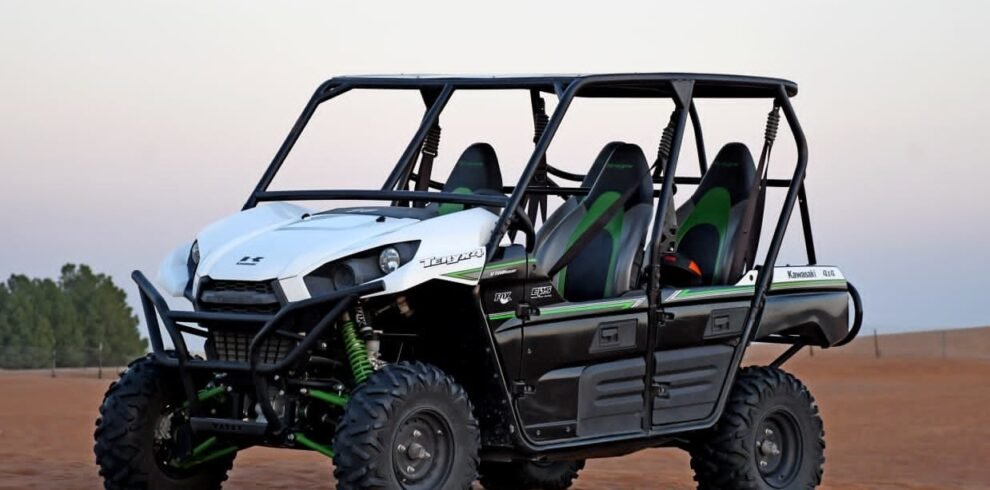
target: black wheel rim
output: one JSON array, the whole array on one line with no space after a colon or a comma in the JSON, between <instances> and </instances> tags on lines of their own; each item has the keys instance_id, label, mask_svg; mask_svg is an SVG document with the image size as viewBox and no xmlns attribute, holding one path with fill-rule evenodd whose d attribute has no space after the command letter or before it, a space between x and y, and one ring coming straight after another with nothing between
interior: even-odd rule
<instances>
[{"instance_id":1,"label":"black wheel rim","mask_svg":"<svg viewBox=\"0 0 990 490\"><path fill-rule=\"evenodd\" d=\"M176 465L176 447L177 427L188 421L182 410L174 408L170 405L164 405L160 414L156 419L153 427L152 444L152 455L159 470L173 478L183 478L189 476L192 472L187 468L182 468Z\"/></svg>"},{"instance_id":2,"label":"black wheel rim","mask_svg":"<svg viewBox=\"0 0 990 490\"><path fill-rule=\"evenodd\" d=\"M801 433L797 421L790 413L778 410L767 415L757 427L754 448L755 463L763 480L770 486L774 488L787 488L796 478L800 470L804 447Z\"/></svg>"},{"instance_id":3,"label":"black wheel rim","mask_svg":"<svg viewBox=\"0 0 990 490\"><path fill-rule=\"evenodd\" d=\"M407 415L400 423L393 439L393 468L397 479L402 488L408 490L421 490L439 488L447 479L451 472L455 448L450 426L442 415L432 409L421 409Z\"/></svg>"}]
</instances>

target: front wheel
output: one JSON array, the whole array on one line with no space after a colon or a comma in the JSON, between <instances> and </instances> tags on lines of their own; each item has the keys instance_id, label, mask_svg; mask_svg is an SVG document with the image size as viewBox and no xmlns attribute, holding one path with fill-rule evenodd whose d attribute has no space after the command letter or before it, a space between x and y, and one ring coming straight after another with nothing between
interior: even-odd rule
<instances>
[{"instance_id":1,"label":"front wheel","mask_svg":"<svg viewBox=\"0 0 990 490\"><path fill-rule=\"evenodd\" d=\"M100 416L96 423L94 451L100 474L104 479L104 487L108 490L141 490L145 489L174 490L184 489L207 490L220 489L235 458L231 451L214 452L199 465L180 464L181 447L192 445L190 433L184 430L186 414L182 404L183 397L173 373L160 369L149 356L133 361L115 382L111 384L99 409Z\"/></svg>"},{"instance_id":2,"label":"front wheel","mask_svg":"<svg viewBox=\"0 0 990 490\"><path fill-rule=\"evenodd\" d=\"M700 490L719 489L771 490L782 489L813 489L821 483L824 461L824 438L823 425L815 400L805 386L796 377L777 368L765 367L749 367L739 372L721 419L712 430L701 435L693 444L691 450L691 464Z\"/></svg>"},{"instance_id":3,"label":"front wheel","mask_svg":"<svg viewBox=\"0 0 990 490\"><path fill-rule=\"evenodd\" d=\"M480 440L479 429L466 393L453 379L435 367L417 362L402 362L385 366L377 371L355 391L346 407L334 439L334 473L340 490L375 489L428 490L463 490L469 488L477 475Z\"/></svg>"},{"instance_id":4,"label":"front wheel","mask_svg":"<svg viewBox=\"0 0 990 490\"><path fill-rule=\"evenodd\" d=\"M556 461L547 462L525 461L501 462L483 462L481 466L481 485L488 490L565 490L571 487L579 472L586 465L584 460Z\"/></svg>"}]
</instances>

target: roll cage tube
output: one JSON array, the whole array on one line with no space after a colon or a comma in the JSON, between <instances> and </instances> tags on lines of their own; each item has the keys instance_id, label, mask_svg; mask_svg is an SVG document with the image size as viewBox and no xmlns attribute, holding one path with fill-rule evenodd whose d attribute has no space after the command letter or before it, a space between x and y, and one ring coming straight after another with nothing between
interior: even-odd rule
<instances>
[{"instance_id":1,"label":"roll cage tube","mask_svg":"<svg viewBox=\"0 0 990 490\"><path fill-rule=\"evenodd\" d=\"M416 158L432 127L436 124L440 114L446 106L454 90L452 85L446 84L435 98L431 97L433 102L424 115L420 126L384 184L381 190L394 190L400 182L407 182L415 164ZM429 100L425 94L423 100Z\"/></svg>"},{"instance_id":2,"label":"roll cage tube","mask_svg":"<svg viewBox=\"0 0 990 490\"><path fill-rule=\"evenodd\" d=\"M320 85L306 105L255 188L242 208L244 210L255 207L258 201L257 194L266 190L283 164L285 159L296 143L300 135L307 125L318 106L324 102L349 91L351 87L347 84L342 84L334 87L331 80Z\"/></svg>"},{"instance_id":3,"label":"roll cage tube","mask_svg":"<svg viewBox=\"0 0 990 490\"><path fill-rule=\"evenodd\" d=\"M647 293L648 307L648 319L647 346L656 345L660 325L664 322L660 291L661 252L662 240L657 237L663 236L664 221L668 215L668 206L673 203L673 175L675 175L686 123L692 103L693 81L676 81L671 83L676 96L674 100L676 107L676 118L669 156L662 174L663 178L658 203L658 208L655 214L651 237ZM646 360L647 379L651 380L655 371L656 357L652 354L652 346L651 351ZM644 398L644 413L653 413L655 397L648 396ZM642 424L643 430L649 432L652 428L652 417L643 417Z\"/></svg>"},{"instance_id":4,"label":"roll cage tube","mask_svg":"<svg viewBox=\"0 0 990 490\"><path fill-rule=\"evenodd\" d=\"M695 136L696 148L699 162L700 174L703 175L707 172L708 166L706 152L701 124L694 101L692 100L689 106L689 113L692 124L694 136Z\"/></svg>"}]
</instances>

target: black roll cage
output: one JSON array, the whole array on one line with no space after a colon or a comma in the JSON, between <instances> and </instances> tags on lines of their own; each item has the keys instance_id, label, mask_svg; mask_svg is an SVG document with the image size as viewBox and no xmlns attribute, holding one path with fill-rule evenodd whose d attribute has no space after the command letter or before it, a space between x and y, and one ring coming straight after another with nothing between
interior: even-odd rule
<instances>
[{"instance_id":1,"label":"black roll cage","mask_svg":"<svg viewBox=\"0 0 990 490\"><path fill-rule=\"evenodd\" d=\"M807 160L807 142L789 99L797 94L797 84L788 80L748 76L676 73L638 73L634 74L508 76L444 76L422 75L348 76L327 80L316 90L243 207L248 209L267 201L364 199L398 202L443 202L501 207L502 212L487 245L488 258L492 256L515 219L524 216L521 207L527 196L552 194L562 196L586 194L590 189L530 186L572 101L577 97L648 98L670 98L675 104L672 146L662 172L661 188L653 193L659 199L653 222L653 237L659 236L675 184L697 185L701 177L675 177L679 154L687 123L690 118L699 157L699 167L702 177L708 168L702 128L694 100L700 98L770 98L783 112L797 147L797 162L791 179L768 179L767 187L786 187L788 191L763 263L757 278L755 291L744 331L748 336L759 320L772 277L772 273L795 203L799 207L807 256L809 266L817 263L804 182ZM308 190L268 191L269 186L319 105L354 89L419 90L427 107L419 127L380 190ZM544 93L555 94L559 100L545 127L538 129L535 147L516 185L502 188L509 197L458 194L404 189L409 182L426 182L434 189L443 185L430 179L429 168L421 175L414 172L418 155L455 90L530 90L535 96ZM652 317L660 308L660 241L654 239L649 251L647 292ZM579 181L582 176L547 167L548 172L563 179Z\"/></svg>"}]
</instances>

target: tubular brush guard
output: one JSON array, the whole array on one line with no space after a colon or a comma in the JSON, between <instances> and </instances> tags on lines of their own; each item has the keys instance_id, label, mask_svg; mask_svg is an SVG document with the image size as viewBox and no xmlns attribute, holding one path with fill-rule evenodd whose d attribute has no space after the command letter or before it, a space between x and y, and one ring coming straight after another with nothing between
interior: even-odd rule
<instances>
[{"instance_id":1,"label":"tubular brush guard","mask_svg":"<svg viewBox=\"0 0 990 490\"><path fill-rule=\"evenodd\" d=\"M332 326L345 317L345 313L360 296L382 291L384 287L382 281L375 281L326 295L286 304L273 315L180 311L171 310L165 300L143 273L134 270L132 277L138 287L147 324L154 359L157 364L177 370L192 416L200 415L200 401L190 371L249 373L262 411L268 424L265 432L278 435L285 429L266 394L268 389L266 376L284 372L298 364ZM248 346L248 362L194 359L189 353L183 333L206 338L209 333L200 326L194 327L185 323L201 324L200 322L263 325ZM333 305L287 355L274 364L260 362L259 346L272 335L284 335L281 328L291 315L309 309ZM372 372L366 349L355 335L353 322L348 318L341 323L347 352L356 381L361 382ZM161 332L163 326L174 346L175 352L166 351Z\"/></svg>"}]
</instances>

